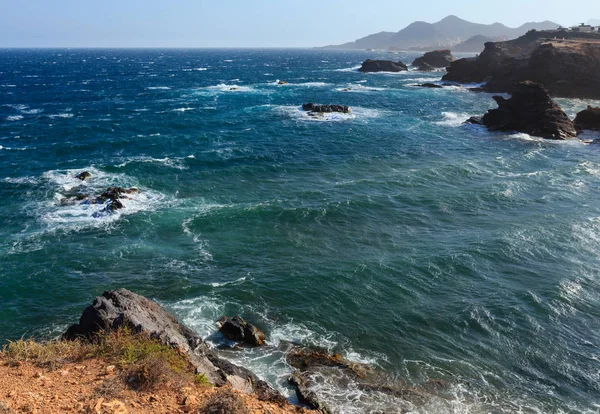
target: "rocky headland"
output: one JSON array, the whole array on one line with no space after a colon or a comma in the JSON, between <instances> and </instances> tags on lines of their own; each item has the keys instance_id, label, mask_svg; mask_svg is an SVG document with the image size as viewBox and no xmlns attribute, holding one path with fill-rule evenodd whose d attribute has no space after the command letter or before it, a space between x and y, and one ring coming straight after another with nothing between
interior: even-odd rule
<instances>
[{"instance_id":1,"label":"rocky headland","mask_svg":"<svg viewBox=\"0 0 600 414\"><path fill-rule=\"evenodd\" d=\"M445 68L451 64L455 59L450 50L435 50L426 53L421 57L414 60L411 64L415 67L420 71L430 71Z\"/></svg>"},{"instance_id":2,"label":"rocky headland","mask_svg":"<svg viewBox=\"0 0 600 414\"><path fill-rule=\"evenodd\" d=\"M513 93L515 83L527 80L543 84L552 96L558 97L600 99L600 35L591 33L558 32L560 31L546 32L531 31L517 39L504 42L487 42L484 51L477 57L457 60L451 63L443 80L461 83L485 83L483 89L488 92Z\"/></svg>"}]
</instances>

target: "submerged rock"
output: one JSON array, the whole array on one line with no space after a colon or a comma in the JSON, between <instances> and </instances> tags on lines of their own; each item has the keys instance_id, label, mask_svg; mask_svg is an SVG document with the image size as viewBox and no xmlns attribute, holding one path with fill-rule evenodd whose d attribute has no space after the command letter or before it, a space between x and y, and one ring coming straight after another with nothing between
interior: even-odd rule
<instances>
[{"instance_id":1,"label":"submerged rock","mask_svg":"<svg viewBox=\"0 0 600 414\"><path fill-rule=\"evenodd\" d=\"M423 83L425 84L421 84L417 85L418 87L429 88L443 88L443 85L436 84L432 83Z\"/></svg>"},{"instance_id":2,"label":"submerged rock","mask_svg":"<svg viewBox=\"0 0 600 414\"><path fill-rule=\"evenodd\" d=\"M588 108L578 113L576 117L574 122L576 127L580 130L593 130L600 131L600 107L596 107L588 106Z\"/></svg>"},{"instance_id":3,"label":"submerged rock","mask_svg":"<svg viewBox=\"0 0 600 414\"><path fill-rule=\"evenodd\" d=\"M287 81L281 80L279 82L278 80L278 85L287 85L288 83Z\"/></svg>"},{"instance_id":4,"label":"submerged rock","mask_svg":"<svg viewBox=\"0 0 600 414\"><path fill-rule=\"evenodd\" d=\"M352 109L348 106L331 104L327 105L323 105L312 103L307 103L302 105L302 110L313 113L332 113L336 112L341 113L345 113L347 114L352 113Z\"/></svg>"},{"instance_id":5,"label":"submerged rock","mask_svg":"<svg viewBox=\"0 0 600 414\"><path fill-rule=\"evenodd\" d=\"M259 399L282 403L286 401L284 397L247 369L237 366L225 360L207 346L197 334L185 326L155 302L125 289L120 289L112 291L105 291L102 296L96 297L92 305L84 309L78 324L70 326L63 335L63 340L70 340L78 338L86 338L93 341L98 333L104 330L116 330L123 327L127 327L135 331L144 333L178 349L187 355L191 363L195 366L197 373L204 374L211 383L220 386L229 384L234 388L247 393L252 392L256 394Z\"/></svg>"},{"instance_id":6,"label":"submerged rock","mask_svg":"<svg viewBox=\"0 0 600 414\"><path fill-rule=\"evenodd\" d=\"M451 64L455 59L450 50L437 50L425 53L422 57L418 58L413 61L412 65L416 67L421 71L428 71L436 69L445 68Z\"/></svg>"},{"instance_id":7,"label":"submerged rock","mask_svg":"<svg viewBox=\"0 0 600 414\"><path fill-rule=\"evenodd\" d=\"M74 176L78 179L84 181L87 179L92 177L92 175L90 172L86 171L80 173Z\"/></svg>"},{"instance_id":8,"label":"submerged rock","mask_svg":"<svg viewBox=\"0 0 600 414\"><path fill-rule=\"evenodd\" d=\"M515 83L513 95L509 100L498 95L492 98L497 102L499 107L488 111L480 121L492 131L515 131L549 139L563 140L577 136L577 131L573 123L564 112L550 97L547 90L540 84L529 81Z\"/></svg>"},{"instance_id":9,"label":"submerged rock","mask_svg":"<svg viewBox=\"0 0 600 414\"><path fill-rule=\"evenodd\" d=\"M408 67L400 61L396 62L384 60L373 60L369 59L364 61L361 66L358 70L364 73L387 72L396 72L407 71Z\"/></svg>"},{"instance_id":10,"label":"submerged rock","mask_svg":"<svg viewBox=\"0 0 600 414\"><path fill-rule=\"evenodd\" d=\"M221 333L229 339L245 343L252 346L262 346L265 342L265 335L262 331L252 324L243 319L241 316L238 315L232 318L225 316L218 320L217 324Z\"/></svg>"}]
</instances>

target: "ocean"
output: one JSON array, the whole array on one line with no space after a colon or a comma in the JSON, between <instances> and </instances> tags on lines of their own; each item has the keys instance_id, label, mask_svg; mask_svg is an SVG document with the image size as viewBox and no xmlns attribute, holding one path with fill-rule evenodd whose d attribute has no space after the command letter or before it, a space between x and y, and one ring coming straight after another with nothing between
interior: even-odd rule
<instances>
[{"instance_id":1,"label":"ocean","mask_svg":"<svg viewBox=\"0 0 600 414\"><path fill-rule=\"evenodd\" d=\"M437 378L449 385L416 403L364 392L351 381L344 387L325 381L319 391L337 413L599 413L600 401L600 147L575 140L556 142L519 134L493 133L462 121L496 106L490 94L471 92L460 86L430 90L413 85L440 79L441 73L360 74L356 69L365 58L399 59L408 64L421 54L315 50L0 50L0 342L24 337L55 338L104 290L125 287L157 301L212 343L221 342L214 321L223 315L241 314L265 330L270 347L224 351L229 359L249 368L294 399L286 380L291 371L277 345L288 340L342 354L350 360L369 363L389 376L416 386ZM140 188L115 214L103 214L99 205L65 202L74 193L97 195L112 185ZM306 102L343 104L353 107L353 113L310 117L299 108ZM596 101L558 99L570 117ZM82 182L73 175L88 170L93 178Z\"/></svg>"}]
</instances>

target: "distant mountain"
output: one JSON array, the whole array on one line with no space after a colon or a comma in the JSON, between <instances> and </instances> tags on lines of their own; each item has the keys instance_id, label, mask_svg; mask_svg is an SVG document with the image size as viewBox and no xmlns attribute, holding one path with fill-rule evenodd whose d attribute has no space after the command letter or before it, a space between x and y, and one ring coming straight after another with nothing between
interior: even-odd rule
<instances>
[{"instance_id":1,"label":"distant mountain","mask_svg":"<svg viewBox=\"0 0 600 414\"><path fill-rule=\"evenodd\" d=\"M489 42L503 40L499 38L493 38L481 35L477 35L470 38L465 41L458 44L452 48L452 52L475 53L479 53L483 51L485 47L485 43Z\"/></svg>"},{"instance_id":2,"label":"distant mountain","mask_svg":"<svg viewBox=\"0 0 600 414\"><path fill-rule=\"evenodd\" d=\"M461 19L456 16L449 16L436 23L429 23L421 21L412 23L397 33L389 32L381 32L342 45L326 46L326 48L347 49L407 49L453 47L477 35L497 39L507 39L519 37L531 29L542 30L556 29L559 25L548 21L537 23L527 23L517 28L511 28L499 23L488 25L474 23Z\"/></svg>"}]
</instances>

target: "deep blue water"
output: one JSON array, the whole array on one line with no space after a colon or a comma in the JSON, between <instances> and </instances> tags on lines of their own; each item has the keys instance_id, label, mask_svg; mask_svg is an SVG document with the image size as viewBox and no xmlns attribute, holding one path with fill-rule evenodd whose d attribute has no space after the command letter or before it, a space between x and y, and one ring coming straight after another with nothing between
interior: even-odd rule
<instances>
[{"instance_id":1,"label":"deep blue water","mask_svg":"<svg viewBox=\"0 0 600 414\"><path fill-rule=\"evenodd\" d=\"M600 147L579 141L551 142L520 134L489 133L479 127L461 125L463 120L495 106L489 94L470 93L463 88L421 89L411 85L440 78L441 73L361 74L354 70L366 57L397 58L407 63L419 55L299 50L0 50L0 340L58 335L103 290L124 286L160 302L205 337L215 333L214 319L239 312L266 330L271 345L287 339L323 347L355 360L372 362L380 369L414 384L441 378L451 385L418 405L367 397L352 389L335 396L336 390L324 389L339 412L350 413L391 406L422 413L600 413ZM60 200L74 190L96 195L111 184L141 189L117 215L97 217L100 206L67 205ZM283 390L288 370L277 350L241 350L229 355ZM302 113L299 105L308 102L350 104L355 113L313 120ZM590 101L559 100L571 117ZM83 184L72 176L87 169L94 177Z\"/></svg>"}]
</instances>

